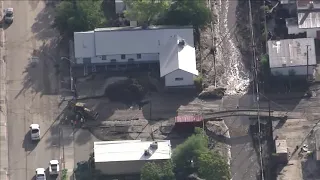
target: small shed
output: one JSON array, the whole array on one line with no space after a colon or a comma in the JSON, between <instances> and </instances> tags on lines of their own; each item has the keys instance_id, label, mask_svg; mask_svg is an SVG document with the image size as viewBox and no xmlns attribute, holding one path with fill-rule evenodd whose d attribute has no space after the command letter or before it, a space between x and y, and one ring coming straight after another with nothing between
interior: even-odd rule
<instances>
[{"instance_id":1,"label":"small shed","mask_svg":"<svg viewBox=\"0 0 320 180\"><path fill-rule=\"evenodd\" d=\"M287 141L285 140L275 140L275 146L277 158L277 162L282 164L286 164L288 161L288 152Z\"/></svg>"},{"instance_id":2,"label":"small shed","mask_svg":"<svg viewBox=\"0 0 320 180\"><path fill-rule=\"evenodd\" d=\"M194 132L194 128L197 127L202 127L204 122L203 119L204 118L200 115L180 115L175 117L175 125L174 129L177 131L188 132Z\"/></svg>"}]
</instances>

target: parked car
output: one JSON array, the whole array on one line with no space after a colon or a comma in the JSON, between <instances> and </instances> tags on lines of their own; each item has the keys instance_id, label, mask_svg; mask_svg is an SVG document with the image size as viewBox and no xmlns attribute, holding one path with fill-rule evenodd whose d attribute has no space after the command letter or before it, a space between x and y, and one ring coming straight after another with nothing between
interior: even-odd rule
<instances>
[{"instance_id":1,"label":"parked car","mask_svg":"<svg viewBox=\"0 0 320 180\"><path fill-rule=\"evenodd\" d=\"M31 140L35 141L40 140L40 125L38 124L31 124L30 127Z\"/></svg>"},{"instance_id":2,"label":"parked car","mask_svg":"<svg viewBox=\"0 0 320 180\"><path fill-rule=\"evenodd\" d=\"M36 180L46 180L46 178L45 169L43 168L37 168L36 171Z\"/></svg>"},{"instance_id":3,"label":"parked car","mask_svg":"<svg viewBox=\"0 0 320 180\"><path fill-rule=\"evenodd\" d=\"M59 168L59 164L58 160L51 160L49 163L49 174L52 175L58 175L59 174L59 170L60 170Z\"/></svg>"},{"instance_id":4,"label":"parked car","mask_svg":"<svg viewBox=\"0 0 320 180\"><path fill-rule=\"evenodd\" d=\"M13 8L8 8L4 10L4 19L5 23L10 24L13 22L14 17Z\"/></svg>"}]
</instances>

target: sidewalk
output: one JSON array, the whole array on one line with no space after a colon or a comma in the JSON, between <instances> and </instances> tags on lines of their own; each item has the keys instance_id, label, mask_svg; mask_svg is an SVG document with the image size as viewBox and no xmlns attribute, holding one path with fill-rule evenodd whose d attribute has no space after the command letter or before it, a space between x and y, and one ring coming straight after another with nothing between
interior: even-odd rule
<instances>
[{"instance_id":1,"label":"sidewalk","mask_svg":"<svg viewBox=\"0 0 320 180\"><path fill-rule=\"evenodd\" d=\"M1 45L0 54L0 179L3 180L8 180L8 165L9 161L8 153L8 149L7 128L7 120L6 93L6 64L3 58L4 56L4 43L5 39L3 29L1 29L0 32L0 41ZM2 9L3 3L1 0L0 4L0 8ZM0 16L2 17L2 12L0 12Z\"/></svg>"},{"instance_id":2,"label":"sidewalk","mask_svg":"<svg viewBox=\"0 0 320 180\"><path fill-rule=\"evenodd\" d=\"M67 174L68 178L66 179L72 179L74 168L74 131L72 127L61 125L60 134L61 132L61 140L60 153L61 157L62 167L61 169L67 169L68 173Z\"/></svg>"}]
</instances>

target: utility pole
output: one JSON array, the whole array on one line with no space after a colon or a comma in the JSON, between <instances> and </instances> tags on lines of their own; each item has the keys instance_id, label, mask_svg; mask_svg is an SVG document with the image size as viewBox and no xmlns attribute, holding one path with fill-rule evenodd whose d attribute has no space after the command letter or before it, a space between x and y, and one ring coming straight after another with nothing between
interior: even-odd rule
<instances>
[{"instance_id":1,"label":"utility pole","mask_svg":"<svg viewBox=\"0 0 320 180\"><path fill-rule=\"evenodd\" d=\"M306 45L307 50L306 54L307 58L307 77L306 75L307 78L307 82L309 79L309 46L311 45Z\"/></svg>"},{"instance_id":2,"label":"utility pole","mask_svg":"<svg viewBox=\"0 0 320 180\"><path fill-rule=\"evenodd\" d=\"M217 80L216 71L216 47L215 46L210 50L212 51L213 59L214 67L213 65L214 71L214 85L216 88L217 84L216 78ZM214 45L215 43L215 39L217 38L214 38Z\"/></svg>"}]
</instances>

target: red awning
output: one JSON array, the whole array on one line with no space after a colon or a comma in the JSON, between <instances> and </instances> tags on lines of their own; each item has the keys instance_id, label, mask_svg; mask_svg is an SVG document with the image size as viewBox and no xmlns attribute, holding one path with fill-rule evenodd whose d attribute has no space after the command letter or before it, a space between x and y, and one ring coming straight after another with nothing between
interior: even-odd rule
<instances>
[{"instance_id":1,"label":"red awning","mask_svg":"<svg viewBox=\"0 0 320 180\"><path fill-rule=\"evenodd\" d=\"M199 122L203 121L203 117L201 115L197 115L193 116L194 115L189 115L187 116L179 116L175 117L175 123L188 123L195 122Z\"/></svg>"}]
</instances>

